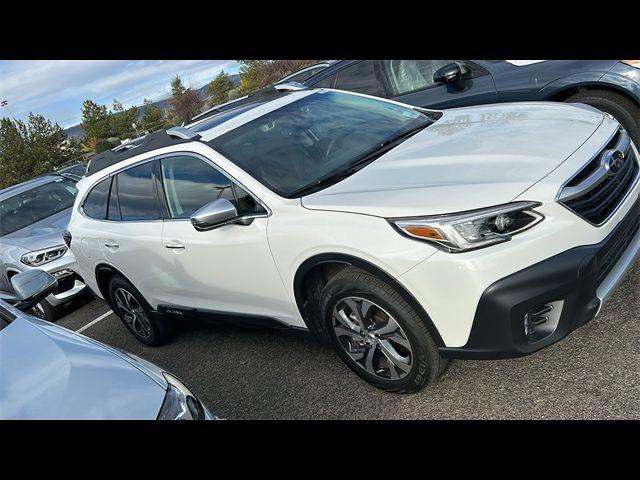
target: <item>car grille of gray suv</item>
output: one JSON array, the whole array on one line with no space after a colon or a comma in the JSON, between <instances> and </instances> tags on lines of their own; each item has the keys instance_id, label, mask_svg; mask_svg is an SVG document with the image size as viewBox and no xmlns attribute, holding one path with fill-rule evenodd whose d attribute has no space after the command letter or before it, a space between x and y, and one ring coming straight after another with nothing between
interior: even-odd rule
<instances>
[{"instance_id":1,"label":"car grille of gray suv","mask_svg":"<svg viewBox=\"0 0 640 480\"><path fill-rule=\"evenodd\" d=\"M560 203L591 223L598 226L606 222L624 200L637 181L640 167L628 135L624 130L620 129L602 151L567 183L560 193L559 198Z\"/></svg>"}]
</instances>

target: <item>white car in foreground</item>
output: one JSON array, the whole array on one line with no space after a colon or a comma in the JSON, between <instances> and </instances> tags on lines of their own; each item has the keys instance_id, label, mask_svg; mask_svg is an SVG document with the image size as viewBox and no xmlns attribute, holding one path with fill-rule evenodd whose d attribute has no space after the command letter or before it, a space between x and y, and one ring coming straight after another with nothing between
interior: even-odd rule
<instances>
[{"instance_id":1,"label":"white car in foreground","mask_svg":"<svg viewBox=\"0 0 640 480\"><path fill-rule=\"evenodd\" d=\"M168 340L171 318L240 322L307 329L332 344L350 368L373 385L394 392L416 391L436 379L449 358L506 358L529 354L552 344L593 318L639 254L639 153L616 121L589 106L546 103L519 103L430 111L368 96L325 89L293 92L266 103L243 106L184 127L154 134L130 151L109 153L95 159L81 183L66 238L90 289L105 299L139 340L153 346Z\"/></svg>"}]
</instances>

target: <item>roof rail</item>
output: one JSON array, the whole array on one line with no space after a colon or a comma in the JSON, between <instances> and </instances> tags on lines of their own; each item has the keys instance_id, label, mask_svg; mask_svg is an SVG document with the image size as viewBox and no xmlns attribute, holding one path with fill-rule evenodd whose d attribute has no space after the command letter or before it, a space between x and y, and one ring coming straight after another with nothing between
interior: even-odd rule
<instances>
[{"instance_id":1,"label":"roof rail","mask_svg":"<svg viewBox=\"0 0 640 480\"><path fill-rule=\"evenodd\" d=\"M158 149L164 147L198 140L202 137L195 132L183 127L174 127L164 131L158 131L127 143L112 150L108 150L96 155L90 159L87 168L86 176L89 176L112 165L146 152Z\"/></svg>"},{"instance_id":2,"label":"roof rail","mask_svg":"<svg viewBox=\"0 0 640 480\"><path fill-rule=\"evenodd\" d=\"M173 127L166 130L167 135L183 139L193 139L196 137L200 137L200 135L193 131L188 129L183 126Z\"/></svg>"},{"instance_id":3,"label":"roof rail","mask_svg":"<svg viewBox=\"0 0 640 480\"><path fill-rule=\"evenodd\" d=\"M306 90L309 88L308 87L298 82L292 81L288 82L286 82L278 84L273 85L274 88L279 91L297 91Z\"/></svg>"}]
</instances>

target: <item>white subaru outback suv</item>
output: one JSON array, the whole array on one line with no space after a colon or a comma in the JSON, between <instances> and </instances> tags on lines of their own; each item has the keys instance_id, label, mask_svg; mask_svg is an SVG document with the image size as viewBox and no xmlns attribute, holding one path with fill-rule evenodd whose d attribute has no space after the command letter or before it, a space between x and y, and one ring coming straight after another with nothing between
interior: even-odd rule
<instances>
[{"instance_id":1,"label":"white subaru outback suv","mask_svg":"<svg viewBox=\"0 0 640 480\"><path fill-rule=\"evenodd\" d=\"M331 344L352 370L375 386L394 392L416 391L436 379L449 358L502 358L526 355L550 345L593 318L635 260L639 250L639 152L617 122L591 107L549 103L516 103L432 111L364 95L323 89L291 92L269 102L246 105L181 127L150 135L131 149L97 156L82 179L66 238L91 289L106 300L138 341L155 346L168 339L172 319L199 319L307 329Z\"/></svg>"}]
</instances>

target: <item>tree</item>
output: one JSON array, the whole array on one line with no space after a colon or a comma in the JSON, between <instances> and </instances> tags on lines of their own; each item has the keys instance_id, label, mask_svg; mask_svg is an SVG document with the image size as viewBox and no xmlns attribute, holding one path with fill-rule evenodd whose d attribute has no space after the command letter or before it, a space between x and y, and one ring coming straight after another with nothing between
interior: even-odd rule
<instances>
[{"instance_id":1,"label":"tree","mask_svg":"<svg viewBox=\"0 0 640 480\"><path fill-rule=\"evenodd\" d=\"M171 82L171 87L173 95L169 100L170 112L176 123L180 123L186 121L201 112L205 104L204 100L200 93L190 88L185 88L178 74L176 77Z\"/></svg>"},{"instance_id":2,"label":"tree","mask_svg":"<svg viewBox=\"0 0 640 480\"><path fill-rule=\"evenodd\" d=\"M261 88L274 83L284 77L301 69L318 62L315 60L270 60L261 65L258 77Z\"/></svg>"},{"instance_id":3,"label":"tree","mask_svg":"<svg viewBox=\"0 0 640 480\"><path fill-rule=\"evenodd\" d=\"M107 140L103 139L101 139L96 142L95 150L96 154L103 152L107 150L110 150L115 146Z\"/></svg>"},{"instance_id":4,"label":"tree","mask_svg":"<svg viewBox=\"0 0 640 480\"><path fill-rule=\"evenodd\" d=\"M242 92L246 93L254 90L260 88L260 84L259 73L263 64L267 61L263 60L237 60L240 65L239 71L240 75L240 87Z\"/></svg>"},{"instance_id":5,"label":"tree","mask_svg":"<svg viewBox=\"0 0 640 480\"><path fill-rule=\"evenodd\" d=\"M237 60L240 64L240 88L243 93L247 93L257 89L262 88L274 83L285 76L312 64L317 63L317 60Z\"/></svg>"},{"instance_id":6,"label":"tree","mask_svg":"<svg viewBox=\"0 0 640 480\"><path fill-rule=\"evenodd\" d=\"M112 112L109 113L109 120L112 133L120 139L135 137L137 133L132 125L135 121L137 116L138 108L133 106L125 110L121 103L114 99L112 108Z\"/></svg>"},{"instance_id":7,"label":"tree","mask_svg":"<svg viewBox=\"0 0 640 480\"><path fill-rule=\"evenodd\" d=\"M144 99L143 102L143 109L144 111L142 121L143 128L148 131L152 132L158 130L162 128L164 123L164 114L162 110L153 104L152 100Z\"/></svg>"},{"instance_id":8,"label":"tree","mask_svg":"<svg viewBox=\"0 0 640 480\"><path fill-rule=\"evenodd\" d=\"M234 88L228 92L228 101L231 101L240 97L241 97L240 88Z\"/></svg>"},{"instance_id":9,"label":"tree","mask_svg":"<svg viewBox=\"0 0 640 480\"><path fill-rule=\"evenodd\" d=\"M85 139L95 138L94 139L106 138L112 135L108 108L104 105L99 105L91 100L84 100L82 107L82 116L81 127L84 129Z\"/></svg>"},{"instance_id":10,"label":"tree","mask_svg":"<svg viewBox=\"0 0 640 480\"><path fill-rule=\"evenodd\" d=\"M209 103L210 106L212 106L227 102L229 97L229 92L234 88L234 84L229 75L222 70L208 85L207 89L211 97Z\"/></svg>"},{"instance_id":11,"label":"tree","mask_svg":"<svg viewBox=\"0 0 640 480\"><path fill-rule=\"evenodd\" d=\"M173 98L174 97L182 95L185 91L186 89L183 84L181 78L177 73L176 76L171 80L170 85Z\"/></svg>"},{"instance_id":12,"label":"tree","mask_svg":"<svg viewBox=\"0 0 640 480\"><path fill-rule=\"evenodd\" d=\"M76 143L67 141L64 131L57 123L53 124L42 115L35 115L30 113L26 123L20 120L14 121L8 118L0 118L0 188L21 182L48 171L77 157L80 153Z\"/></svg>"}]
</instances>

